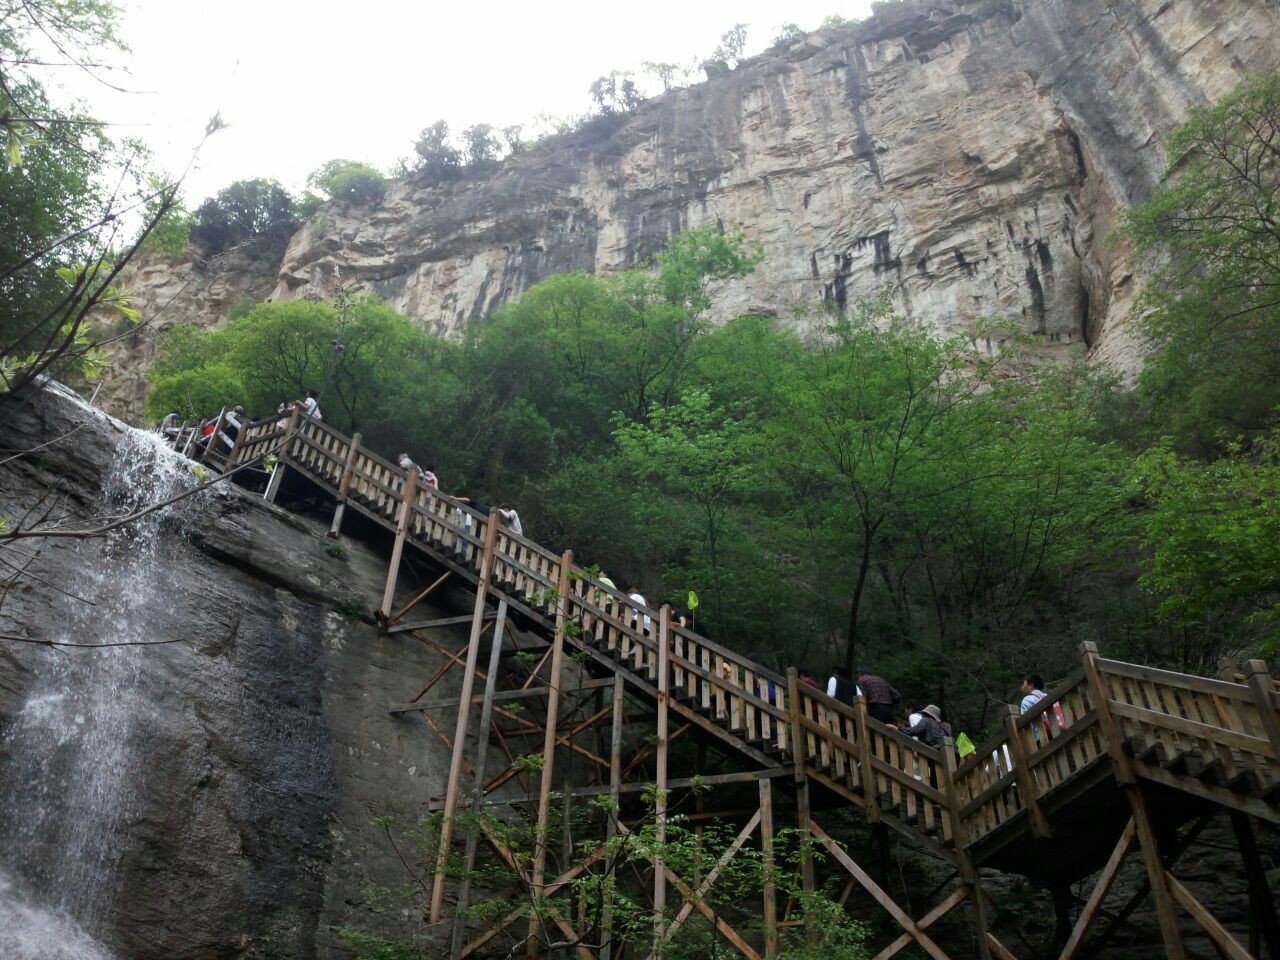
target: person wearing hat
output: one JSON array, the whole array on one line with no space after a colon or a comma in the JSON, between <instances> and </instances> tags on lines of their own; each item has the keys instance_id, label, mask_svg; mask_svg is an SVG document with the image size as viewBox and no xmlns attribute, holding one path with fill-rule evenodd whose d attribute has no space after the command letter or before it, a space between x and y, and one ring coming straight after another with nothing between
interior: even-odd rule
<instances>
[{"instance_id":1,"label":"person wearing hat","mask_svg":"<svg viewBox=\"0 0 1280 960\"><path fill-rule=\"evenodd\" d=\"M942 748L946 733L941 721L940 710L936 705L928 704L920 712L920 720L905 731L906 735L910 736L931 747Z\"/></svg>"}]
</instances>

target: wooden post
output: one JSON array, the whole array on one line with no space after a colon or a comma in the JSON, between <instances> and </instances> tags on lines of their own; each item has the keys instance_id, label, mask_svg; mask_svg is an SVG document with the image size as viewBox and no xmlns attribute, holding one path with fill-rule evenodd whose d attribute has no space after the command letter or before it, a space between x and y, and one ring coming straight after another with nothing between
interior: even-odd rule
<instances>
[{"instance_id":1,"label":"wooden post","mask_svg":"<svg viewBox=\"0 0 1280 960\"><path fill-rule=\"evenodd\" d=\"M967 852L967 834L960 811L962 805L955 780L958 764L954 742L949 735L944 740L941 750L944 766L942 784L947 815L952 825L952 839L956 855L956 863L961 882L968 890L979 960L992 960L987 927L986 910L977 870Z\"/></svg>"},{"instance_id":2,"label":"wooden post","mask_svg":"<svg viewBox=\"0 0 1280 960\"><path fill-rule=\"evenodd\" d=\"M249 422L243 414L237 418L238 428L236 437L227 455L226 462L226 467L228 471L234 467L237 454L241 446L244 437L246 433Z\"/></svg>"},{"instance_id":3,"label":"wooden post","mask_svg":"<svg viewBox=\"0 0 1280 960\"><path fill-rule=\"evenodd\" d=\"M657 851L654 862L654 884L653 899L655 942L662 941L665 933L666 879L661 852L666 838L666 794L668 778L668 729L670 654L670 606L665 604L660 608L659 623L659 643L657 693L657 737L655 767L655 836Z\"/></svg>"},{"instance_id":4,"label":"wooden post","mask_svg":"<svg viewBox=\"0 0 1280 960\"><path fill-rule=\"evenodd\" d=\"M606 841L612 841L617 833L617 824L620 817L619 808L620 799L621 757L624 716L624 680L620 673L615 675L613 688L610 763L610 787L611 809L606 822ZM600 953L601 960L612 960L612 932L613 898L612 893L606 893L606 899L602 906L601 928L603 942ZM617 862L610 862L607 867L616 873Z\"/></svg>"},{"instance_id":5,"label":"wooden post","mask_svg":"<svg viewBox=\"0 0 1280 960\"><path fill-rule=\"evenodd\" d=\"M274 502L280 486L282 484L288 457L288 444L297 426L299 418L299 413L295 409L290 415L281 443L279 453L264 495L265 499L270 502Z\"/></svg>"},{"instance_id":6,"label":"wooden post","mask_svg":"<svg viewBox=\"0 0 1280 960\"><path fill-rule=\"evenodd\" d=\"M1275 756L1280 757L1280 715L1275 704L1270 673L1265 662L1257 659L1246 661L1243 668L1247 684L1259 714L1260 720L1267 735L1271 742Z\"/></svg>"},{"instance_id":7,"label":"wooden post","mask_svg":"<svg viewBox=\"0 0 1280 960\"><path fill-rule=\"evenodd\" d=\"M337 539L346 508L347 497L355 460L358 454L362 435L358 432L351 436L348 454L340 477L337 496L338 500L334 516L328 536L332 539Z\"/></svg>"},{"instance_id":8,"label":"wooden post","mask_svg":"<svg viewBox=\"0 0 1280 960\"><path fill-rule=\"evenodd\" d=\"M207 439L204 449L197 454L197 462L206 462L215 445L218 441L226 408L222 407L214 425L214 429Z\"/></svg>"},{"instance_id":9,"label":"wooden post","mask_svg":"<svg viewBox=\"0 0 1280 960\"><path fill-rule=\"evenodd\" d=\"M1280 960L1280 923L1277 919L1275 898L1271 894L1249 816L1242 811L1230 810L1229 815L1237 840L1249 886L1250 911L1250 953L1260 957L1258 939L1265 941L1268 953L1273 960Z\"/></svg>"},{"instance_id":10,"label":"wooden post","mask_svg":"<svg viewBox=\"0 0 1280 960\"><path fill-rule=\"evenodd\" d=\"M478 843L483 791L485 780L496 682L500 667L500 659L507 613L507 603L503 599L499 604L487 673L478 734L477 757L473 765L475 778L470 811L473 822L469 825L465 849L463 874L460 883L454 919L450 956L451 960L458 960L464 945L466 927L464 913L469 901L471 879ZM459 706L459 712L468 711L471 705L464 700Z\"/></svg>"},{"instance_id":11,"label":"wooden post","mask_svg":"<svg viewBox=\"0 0 1280 960\"><path fill-rule=\"evenodd\" d=\"M772 779L763 777L759 782L760 818L762 860L765 873L765 879L763 891L763 902L765 937L765 957L777 956L779 949L777 918L777 903L774 872L773 827L771 787Z\"/></svg>"},{"instance_id":12,"label":"wooden post","mask_svg":"<svg viewBox=\"0 0 1280 960\"><path fill-rule=\"evenodd\" d=\"M395 539L389 567L388 575L381 606L382 621L390 617L394 596L405 541L411 521L416 493L417 471L410 469L401 492L401 501L398 513Z\"/></svg>"},{"instance_id":13,"label":"wooden post","mask_svg":"<svg viewBox=\"0 0 1280 960\"><path fill-rule=\"evenodd\" d=\"M569 576L573 558L572 551L565 551L561 558L555 626L548 683L548 697L543 749L543 762L540 784L532 877L532 897L539 902L545 897L544 879L550 809L550 794L553 781L555 744L556 746L565 629L568 607ZM532 957L537 955L538 942L535 933L541 925L541 919L536 915L531 917L527 956Z\"/></svg>"},{"instance_id":14,"label":"wooden post","mask_svg":"<svg viewBox=\"0 0 1280 960\"><path fill-rule=\"evenodd\" d=\"M495 513L490 513L473 617L455 730L450 768L446 788L445 804L429 913L430 924L441 923L448 854L452 838L453 818L457 800L458 784L464 757L470 706L478 658L479 643L484 624L484 610L496 536Z\"/></svg>"},{"instance_id":15,"label":"wooden post","mask_svg":"<svg viewBox=\"0 0 1280 960\"><path fill-rule=\"evenodd\" d=\"M800 687L796 668L792 667L787 669L788 699L791 732L791 748L796 796L797 829L801 838L800 865L802 893L806 902L802 905L804 910L806 931L810 943L815 943L816 931L813 921L812 904L816 888L810 825L810 808L809 785L805 767L806 740L801 722L801 704Z\"/></svg>"},{"instance_id":16,"label":"wooden post","mask_svg":"<svg viewBox=\"0 0 1280 960\"><path fill-rule=\"evenodd\" d=\"M1020 713L1018 705L1009 705L1005 720L1006 735L1009 743L1010 755L1014 764L1015 781L1025 809L1028 815L1032 833L1034 837L1042 838L1052 836L1052 830L1039 802L1039 792L1033 773L1028 765L1027 752L1017 724Z\"/></svg>"},{"instance_id":17,"label":"wooden post","mask_svg":"<svg viewBox=\"0 0 1280 960\"><path fill-rule=\"evenodd\" d=\"M1156 910L1168 960L1185 960L1185 950L1174 907L1174 901L1146 804L1130 759L1123 749L1123 741L1118 724L1110 708L1109 695L1098 664L1098 652L1095 643L1087 641L1081 644L1082 661L1098 718L1100 729L1111 757L1114 774L1128 798L1151 888L1151 894Z\"/></svg>"},{"instance_id":18,"label":"wooden post","mask_svg":"<svg viewBox=\"0 0 1280 960\"><path fill-rule=\"evenodd\" d=\"M857 713L856 726L860 772L859 778L863 788L864 807L868 820L873 824L879 823L880 813L875 772L872 760L873 755L868 725L868 717L866 699L862 696L855 696L854 707Z\"/></svg>"}]
</instances>

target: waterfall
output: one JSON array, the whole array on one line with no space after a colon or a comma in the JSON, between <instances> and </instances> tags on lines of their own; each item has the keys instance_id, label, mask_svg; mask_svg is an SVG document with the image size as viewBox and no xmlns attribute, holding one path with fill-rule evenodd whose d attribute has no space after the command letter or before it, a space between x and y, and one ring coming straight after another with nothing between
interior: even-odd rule
<instances>
[{"instance_id":1,"label":"waterfall","mask_svg":"<svg viewBox=\"0 0 1280 960\"><path fill-rule=\"evenodd\" d=\"M180 644L153 647L51 648L42 658L21 710L0 741L0 781L14 785L0 812L0 956L8 960L111 960L112 954L98 942L108 933L125 882L121 870L130 819L141 811L148 770L147 736L155 715L154 697L147 694L181 654ZM82 582L58 584L67 591L94 600L94 606L68 597L46 614L57 624L54 637L68 642L110 644L167 640L147 618L169 586L172 567L162 529L172 527L194 509L194 497L98 539L72 542L81 555L71 568L86 571ZM94 410L95 426L122 431L102 499L101 514L116 516L172 495L195 482L187 462L164 446L157 435L122 427Z\"/></svg>"}]
</instances>

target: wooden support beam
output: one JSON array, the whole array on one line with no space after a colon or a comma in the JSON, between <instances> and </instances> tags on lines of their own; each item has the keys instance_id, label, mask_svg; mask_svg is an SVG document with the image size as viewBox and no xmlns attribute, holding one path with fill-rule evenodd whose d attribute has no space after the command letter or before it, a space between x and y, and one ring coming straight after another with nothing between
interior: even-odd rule
<instances>
[{"instance_id":1,"label":"wooden support beam","mask_svg":"<svg viewBox=\"0 0 1280 960\"><path fill-rule=\"evenodd\" d=\"M554 770L554 758L557 734L559 704L568 603L569 575L572 564L572 551L565 551L561 558L552 658L548 683L550 690L547 700L546 724L543 748L543 762L539 794L532 877L532 895L535 901L545 898L544 879L547 849L547 834L550 812L550 799ZM534 916L531 921L528 955L529 960L536 958L538 944L534 933L541 925L541 918Z\"/></svg>"},{"instance_id":2,"label":"wooden support beam","mask_svg":"<svg viewBox=\"0 0 1280 960\"><path fill-rule=\"evenodd\" d=\"M391 625L386 628L385 632L389 634L431 629L471 622L475 617L471 615L460 615L421 621ZM496 618L496 613L486 612L482 614L483 621Z\"/></svg>"},{"instance_id":3,"label":"wooden support beam","mask_svg":"<svg viewBox=\"0 0 1280 960\"><path fill-rule=\"evenodd\" d=\"M691 896L685 892L683 904L661 939L669 940L674 939L680 927L687 919L695 908L695 902L703 901L723 870L733 859L761 822L761 811L757 809L713 867L692 892Z\"/></svg>"},{"instance_id":4,"label":"wooden support beam","mask_svg":"<svg viewBox=\"0 0 1280 960\"><path fill-rule=\"evenodd\" d=\"M662 862L661 851L666 839L666 827L668 756L668 712L670 669L670 605L662 605L659 615L657 701L655 792L655 835L657 854L654 861L653 911L655 936L662 939L665 926L666 894L666 878Z\"/></svg>"},{"instance_id":5,"label":"wooden support beam","mask_svg":"<svg viewBox=\"0 0 1280 960\"><path fill-rule=\"evenodd\" d=\"M765 937L765 957L775 957L779 951L777 903L775 880L773 809L771 788L772 780L766 778L759 781L761 847L763 868L765 872L763 894L763 913Z\"/></svg>"},{"instance_id":6,"label":"wooden support beam","mask_svg":"<svg viewBox=\"0 0 1280 960\"><path fill-rule=\"evenodd\" d=\"M337 505L328 535L332 539L336 539L339 535L346 508L349 487L355 460L359 452L362 437L360 433L356 431L350 439L348 451L340 477L337 492Z\"/></svg>"},{"instance_id":7,"label":"wooden support beam","mask_svg":"<svg viewBox=\"0 0 1280 960\"><path fill-rule=\"evenodd\" d=\"M619 791L621 779L621 756L624 714L624 680L620 673L613 676L613 692L611 704L612 723L611 730L609 795L612 801L610 811L607 816L605 830L607 843L616 836L619 822ZM606 898L602 908L601 928L603 941L600 953L601 960L612 960L613 954L612 932L613 922L613 897L611 892L606 892Z\"/></svg>"},{"instance_id":8,"label":"wooden support beam","mask_svg":"<svg viewBox=\"0 0 1280 960\"><path fill-rule=\"evenodd\" d=\"M1005 719L1006 742L1009 746L1018 791L1029 820L1033 837L1046 838L1053 834L1047 818L1040 805L1038 788L1034 774L1028 761L1024 740L1018 728L1017 719L1020 714L1018 705L1010 704Z\"/></svg>"},{"instance_id":9,"label":"wooden support beam","mask_svg":"<svg viewBox=\"0 0 1280 960\"><path fill-rule=\"evenodd\" d=\"M388 575L380 610L383 621L390 616L405 541L411 520L413 503L415 499L417 479L417 470L409 470L406 477L397 514L395 539L390 561Z\"/></svg>"},{"instance_id":10,"label":"wooden support beam","mask_svg":"<svg viewBox=\"0 0 1280 960\"><path fill-rule=\"evenodd\" d=\"M1256 960L1191 893L1187 888L1170 873L1166 873L1166 882L1173 897L1201 927L1218 949L1230 960Z\"/></svg>"},{"instance_id":11,"label":"wooden support beam","mask_svg":"<svg viewBox=\"0 0 1280 960\"><path fill-rule=\"evenodd\" d=\"M1132 762L1124 748L1123 738L1111 707L1110 697L1098 664L1098 652L1095 643L1087 641L1080 645L1084 670L1099 719L1100 729L1111 759L1115 777L1125 793L1131 808L1134 822L1149 880L1168 960L1185 960L1186 954L1174 907L1174 901L1144 797L1134 772Z\"/></svg>"},{"instance_id":12,"label":"wooden support beam","mask_svg":"<svg viewBox=\"0 0 1280 960\"><path fill-rule=\"evenodd\" d=\"M1266 874L1260 856L1251 821L1247 815L1237 810L1230 810L1229 814L1249 885L1250 909L1250 951L1260 956L1258 939L1266 943L1268 953L1273 960L1280 960L1280 923L1277 919L1276 902L1270 891Z\"/></svg>"},{"instance_id":13,"label":"wooden support beam","mask_svg":"<svg viewBox=\"0 0 1280 960\"><path fill-rule=\"evenodd\" d=\"M801 838L800 864L801 884L804 903L806 934L811 945L815 942L816 934L812 909L812 903L816 888L814 865L811 846L809 781L806 772L806 742L803 736L800 689L797 669L793 667L787 669L788 703L790 715L791 736L790 740L796 798L797 827Z\"/></svg>"},{"instance_id":14,"label":"wooden support beam","mask_svg":"<svg viewBox=\"0 0 1280 960\"><path fill-rule=\"evenodd\" d=\"M402 608L388 619L388 624L397 624L407 612L432 593L453 574L452 570L446 569L438 578L416 595Z\"/></svg>"},{"instance_id":15,"label":"wooden support beam","mask_svg":"<svg viewBox=\"0 0 1280 960\"><path fill-rule=\"evenodd\" d=\"M476 760L474 764L475 777L471 798L471 823L468 829L464 857L464 865L455 909L450 956L451 960L459 960L464 945L466 925L464 914L469 901L471 882L479 836L479 819L481 815L482 787L486 771L495 690L507 613L506 601L500 601L497 613L497 624L491 646L490 656L480 720Z\"/></svg>"},{"instance_id":16,"label":"wooden support beam","mask_svg":"<svg viewBox=\"0 0 1280 960\"><path fill-rule=\"evenodd\" d=\"M1099 875L1093 889L1072 930L1057 960L1074 960L1085 936L1099 912L1102 903L1109 892L1134 841L1136 833L1135 821L1130 818L1106 864Z\"/></svg>"},{"instance_id":17,"label":"wooden support beam","mask_svg":"<svg viewBox=\"0 0 1280 960\"><path fill-rule=\"evenodd\" d=\"M810 830L834 859L844 867L858 882L898 923L917 945L936 960L950 960L948 954L875 882L848 854L844 849L831 838L815 823L810 821ZM986 948L985 939L982 946Z\"/></svg>"},{"instance_id":18,"label":"wooden support beam","mask_svg":"<svg viewBox=\"0 0 1280 960\"><path fill-rule=\"evenodd\" d=\"M931 910L915 924L918 930L925 930L967 899L969 894L965 887L961 886ZM888 960L914 942L910 933L905 932L875 956L874 960ZM848 882L851 886L857 881L851 876Z\"/></svg>"},{"instance_id":19,"label":"wooden support beam","mask_svg":"<svg viewBox=\"0 0 1280 960\"><path fill-rule=\"evenodd\" d=\"M495 510L489 517L474 610L460 699L469 706L458 711L449 774L446 786L446 795L429 914L430 924L441 923L446 879L446 869L451 842L459 779L465 751L465 742L470 711L469 707L475 679L488 584L492 566L497 527ZM411 471L409 484L417 473ZM420 713L424 719L429 719L427 713Z\"/></svg>"},{"instance_id":20,"label":"wooden support beam","mask_svg":"<svg viewBox=\"0 0 1280 960\"><path fill-rule=\"evenodd\" d=\"M429 701L413 701L388 705L388 712L395 713L440 708L455 708L463 702L457 697L444 699ZM535 688L497 691L492 696L493 702L497 703L544 696L549 692L548 686ZM580 689L602 689L613 686L613 680L606 678L587 680ZM472 704L482 703L486 697L480 695L472 697ZM608 710L597 711L606 715Z\"/></svg>"},{"instance_id":21,"label":"wooden support beam","mask_svg":"<svg viewBox=\"0 0 1280 960\"><path fill-rule=\"evenodd\" d=\"M952 825L952 839L956 857L956 865L963 885L968 891L976 944L980 960L991 960L991 950L987 927L986 908L982 894L979 874L966 850L968 845L967 832L960 812L962 804L956 782L957 772L957 755L953 741L949 736L944 739L942 749L943 763L942 786L944 807Z\"/></svg>"}]
</instances>

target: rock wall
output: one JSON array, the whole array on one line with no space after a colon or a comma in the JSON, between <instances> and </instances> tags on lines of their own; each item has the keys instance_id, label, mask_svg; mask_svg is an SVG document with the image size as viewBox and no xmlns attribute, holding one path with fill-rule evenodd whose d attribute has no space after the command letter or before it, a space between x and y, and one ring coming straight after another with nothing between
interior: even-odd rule
<instances>
[{"instance_id":1,"label":"rock wall","mask_svg":"<svg viewBox=\"0 0 1280 960\"><path fill-rule=\"evenodd\" d=\"M723 289L715 307L721 318L751 312L787 317L824 299L839 306L889 285L908 318L944 333L970 331L985 318L1012 320L1056 355L1094 354L1126 367L1137 361L1136 346L1121 330L1134 288L1122 247L1106 244L1119 210L1145 197L1165 163L1159 139L1194 106L1209 103L1247 76L1280 66L1280 9L1262 0L1027 0L1018 3L902 0L857 26L811 34L786 49L775 49L698 85L649 100L632 116L508 161L488 179L436 187L401 181L375 210L332 206L293 239L284 257L275 298L332 294L338 283L364 286L445 336L554 272L577 269L607 274L654 253L677 230L709 223L740 226L763 245L764 261L754 275Z\"/></svg>"},{"instance_id":2,"label":"rock wall","mask_svg":"<svg viewBox=\"0 0 1280 960\"><path fill-rule=\"evenodd\" d=\"M163 519L153 545L128 535L91 541L27 541L22 552L39 555L0 605L0 870L0 954L18 960L98 957L65 945L7 941L27 913L11 896L46 905L51 916L76 885L87 885L94 922L89 930L119 960L347 957L332 929L345 923L404 931L398 912L380 918L367 908L367 884L400 889L407 877L370 817L388 813L415 824L431 801L441 799L449 756L414 715L389 716L387 703L409 699L440 665L439 655L404 637L388 637L335 608L353 594L376 604L386 575L386 552L348 539L346 560L325 553L327 525L285 512L236 487L219 485ZM129 436L120 425L48 393L31 405L0 399L0 448L7 453L54 441L33 454L0 463L0 512L9 517L50 506L74 522L111 512L113 460ZM120 636L119 616L137 617L129 638L162 646L90 650L14 642L11 637L93 643ZM36 743L37 758L24 758L14 733L41 711L56 734ZM138 597L129 564L140 550L154 550L154 579ZM70 847L98 851L68 877L51 867ZM447 627L439 639L461 646L466 638ZM457 695L447 679L432 695ZM97 831L94 844L76 838Z\"/></svg>"},{"instance_id":3,"label":"rock wall","mask_svg":"<svg viewBox=\"0 0 1280 960\"><path fill-rule=\"evenodd\" d=\"M1122 210L1147 196L1165 164L1160 138L1195 106L1210 103L1244 78L1280 67L1280 7L1263 0L902 0L876 5L875 15L858 25L811 34L786 48L776 48L691 88L668 91L625 117L601 118L586 128L507 160L488 177L430 186L410 178L396 183L377 207L331 204L294 236L279 267L273 298L330 297L340 286L370 290L442 336L458 336L466 324L552 274L575 269L607 274L650 257L675 231L710 223L741 227L763 246L764 260L752 276L726 285L715 301L719 319L753 311L791 322L823 300L838 307L888 286L908 319L944 334L972 331L985 320L1013 321L1052 357L1091 357L1132 371L1142 351L1124 323L1143 278L1133 274L1124 245L1108 242ZM136 417L143 388L137 379L146 351L124 360L105 390L113 411ZM207 325L220 321L226 302L211 287L170 312L175 318ZM139 291L172 284L161 269L134 281Z\"/></svg>"}]
</instances>

